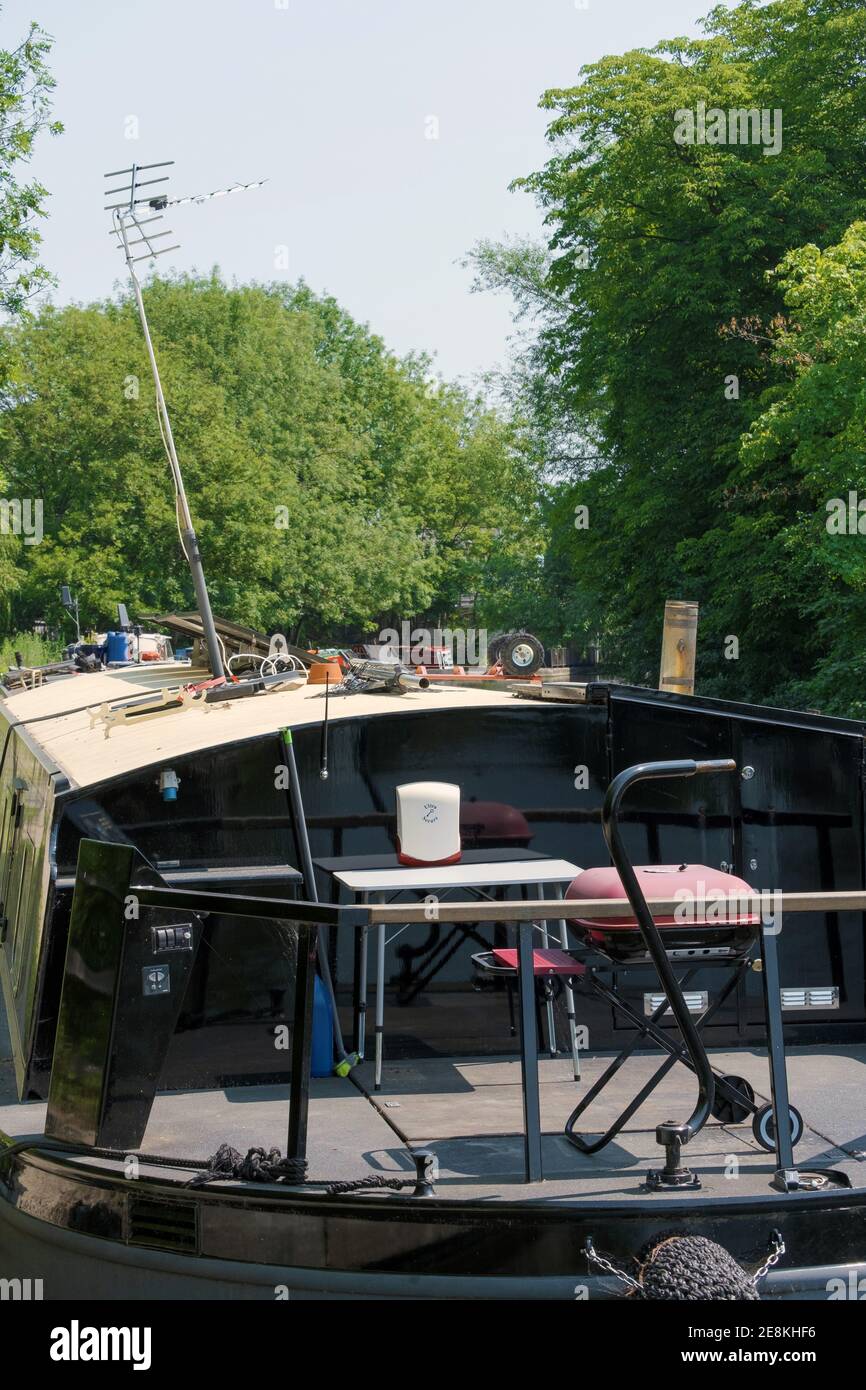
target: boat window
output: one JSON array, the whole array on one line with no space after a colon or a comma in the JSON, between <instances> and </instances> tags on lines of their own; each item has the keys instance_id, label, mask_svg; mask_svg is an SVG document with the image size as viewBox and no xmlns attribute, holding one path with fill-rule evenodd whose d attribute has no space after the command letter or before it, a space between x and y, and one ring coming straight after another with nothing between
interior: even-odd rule
<instances>
[{"instance_id":1,"label":"boat window","mask_svg":"<svg viewBox=\"0 0 866 1390\"><path fill-rule=\"evenodd\" d=\"M6 919L3 926L8 928L8 923L14 920L8 892L14 855L15 834L20 817L20 793L9 785L3 805L2 839L0 839L0 916Z\"/></svg>"},{"instance_id":2,"label":"boat window","mask_svg":"<svg viewBox=\"0 0 866 1390\"><path fill-rule=\"evenodd\" d=\"M9 901L9 915L12 933L11 952L12 958L13 984L17 989L21 974L22 962L25 952L22 948L29 936L29 910L32 903L32 884L35 848L28 834L22 834L15 847L13 878L10 886Z\"/></svg>"},{"instance_id":3,"label":"boat window","mask_svg":"<svg viewBox=\"0 0 866 1390\"><path fill-rule=\"evenodd\" d=\"M58 845L58 869L62 874L74 873L80 834L134 844L160 872L218 869L263 870L296 862L288 792L276 771L285 758L278 734L253 743L221 749L209 749L171 761L170 769L177 777L176 795L166 800L160 785L160 769L149 768L106 788L94 788L86 799L87 821L75 807L85 809L83 801L72 804L65 815Z\"/></svg>"}]
</instances>

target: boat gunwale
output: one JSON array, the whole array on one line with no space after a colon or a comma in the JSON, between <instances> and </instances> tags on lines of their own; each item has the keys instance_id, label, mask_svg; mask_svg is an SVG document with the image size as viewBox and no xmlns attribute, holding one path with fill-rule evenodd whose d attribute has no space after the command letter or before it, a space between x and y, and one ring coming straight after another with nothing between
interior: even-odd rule
<instances>
[{"instance_id":1,"label":"boat gunwale","mask_svg":"<svg viewBox=\"0 0 866 1390\"><path fill-rule=\"evenodd\" d=\"M21 1142L0 1131L0 1162L10 1164L5 1182L0 1181L0 1193L8 1203L9 1179L14 1166L29 1167L66 1177L87 1179L94 1187L128 1193L140 1192L144 1184L153 1193L164 1187L169 1201L185 1193L185 1200L250 1207L260 1199L266 1208L279 1204L332 1211L345 1208L354 1213L377 1211L383 1217L398 1210L420 1220L430 1211L507 1219L520 1215L541 1214L543 1220L560 1220L563 1212L598 1215L599 1219L620 1217L625 1213L643 1216L658 1213L672 1217L696 1212L728 1214L732 1216L763 1211L781 1213L804 1205L822 1207L866 1207L866 1185L780 1193L776 1190L747 1196L710 1196L628 1193L615 1202L577 1198L570 1204L568 1196L535 1194L525 1199L458 1198L436 1195L420 1198L386 1189L357 1193L330 1194L310 1189L325 1186L328 1180L311 1180L302 1186L221 1179L190 1188L188 1178L182 1180L155 1173L141 1174L141 1168L170 1166L161 1155L119 1154L117 1159L89 1159L85 1153L76 1154L34 1144L7 1159L2 1150ZM114 1162L121 1166L135 1157L140 1173L135 1179L99 1165ZM499 1184L521 1186L523 1180L515 1177ZM207 1160L202 1160L201 1169L190 1169L191 1174L204 1171Z\"/></svg>"}]
</instances>

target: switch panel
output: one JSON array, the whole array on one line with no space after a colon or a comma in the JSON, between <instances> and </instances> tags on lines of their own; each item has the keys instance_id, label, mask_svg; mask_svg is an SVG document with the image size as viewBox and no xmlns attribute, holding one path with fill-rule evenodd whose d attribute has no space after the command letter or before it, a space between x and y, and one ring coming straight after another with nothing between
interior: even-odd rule
<instances>
[{"instance_id":1,"label":"switch panel","mask_svg":"<svg viewBox=\"0 0 866 1390\"><path fill-rule=\"evenodd\" d=\"M193 951L193 933L190 924L181 924L162 927L152 927L151 932L153 949L155 953L183 950L188 951Z\"/></svg>"}]
</instances>

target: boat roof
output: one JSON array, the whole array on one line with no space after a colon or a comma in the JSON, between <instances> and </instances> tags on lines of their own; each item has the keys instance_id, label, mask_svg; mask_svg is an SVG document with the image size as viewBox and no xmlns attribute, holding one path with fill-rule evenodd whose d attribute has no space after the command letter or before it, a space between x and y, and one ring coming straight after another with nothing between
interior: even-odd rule
<instances>
[{"instance_id":1,"label":"boat roof","mask_svg":"<svg viewBox=\"0 0 866 1390\"><path fill-rule=\"evenodd\" d=\"M160 687L175 689L190 679L189 667L180 667L155 686L151 670L137 679L137 669L64 677L35 689L12 693L0 702L0 713L12 723L24 723L30 739L40 747L49 762L79 788L195 751L322 721L324 711L324 689L320 684L289 690L278 689L244 698L200 705L112 727L107 737L105 723L91 719L101 706L158 694ZM512 692L435 684L428 690L329 695L329 722L362 716L415 713L474 707L480 710L513 704Z\"/></svg>"}]
</instances>

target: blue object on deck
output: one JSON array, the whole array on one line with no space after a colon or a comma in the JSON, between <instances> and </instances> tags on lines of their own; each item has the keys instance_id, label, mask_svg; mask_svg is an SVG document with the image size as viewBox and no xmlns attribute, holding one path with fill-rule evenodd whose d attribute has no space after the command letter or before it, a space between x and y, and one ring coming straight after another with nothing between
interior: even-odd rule
<instances>
[{"instance_id":1,"label":"blue object on deck","mask_svg":"<svg viewBox=\"0 0 866 1390\"><path fill-rule=\"evenodd\" d=\"M327 992L318 974L314 983L312 1049L311 1076L316 1077L332 1076L334 1067L333 1028L330 1003Z\"/></svg>"},{"instance_id":2,"label":"blue object on deck","mask_svg":"<svg viewBox=\"0 0 866 1390\"><path fill-rule=\"evenodd\" d=\"M106 645L107 649L107 663L128 661L129 647L128 633L123 632L109 631L107 635Z\"/></svg>"}]
</instances>

